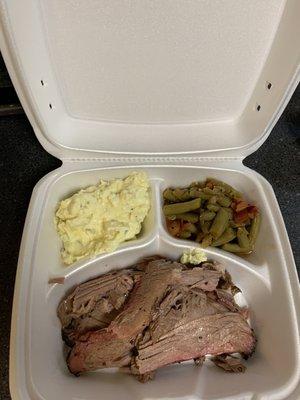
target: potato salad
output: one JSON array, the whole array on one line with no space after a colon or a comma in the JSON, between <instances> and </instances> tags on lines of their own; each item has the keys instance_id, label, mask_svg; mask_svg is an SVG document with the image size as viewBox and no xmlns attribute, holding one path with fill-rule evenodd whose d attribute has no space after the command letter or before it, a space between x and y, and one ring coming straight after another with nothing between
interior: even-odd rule
<instances>
[{"instance_id":1,"label":"potato salad","mask_svg":"<svg viewBox=\"0 0 300 400\"><path fill-rule=\"evenodd\" d=\"M116 179L109 181L101 180L99 184L85 188L60 202L55 215L55 224L63 245L61 255L64 264L69 265L83 258L114 251L121 243L134 238L141 231L143 222L150 209L150 189L148 177L145 172L134 172L124 179Z\"/></svg>"}]
</instances>

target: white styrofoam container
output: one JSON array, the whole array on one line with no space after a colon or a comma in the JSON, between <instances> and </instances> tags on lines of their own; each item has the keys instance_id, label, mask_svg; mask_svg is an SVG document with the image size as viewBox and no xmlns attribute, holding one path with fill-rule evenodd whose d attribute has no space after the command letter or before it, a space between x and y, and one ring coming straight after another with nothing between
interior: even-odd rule
<instances>
[{"instance_id":1,"label":"white styrofoam container","mask_svg":"<svg viewBox=\"0 0 300 400\"><path fill-rule=\"evenodd\" d=\"M63 161L63 166L44 177L34 189L27 216L19 258L13 309L10 352L10 388L13 399L125 399L300 399L299 286L289 241L273 189L263 177L242 165L243 158L258 148L266 139L283 110L299 80L300 0L112 0L0 0L0 37L1 51L23 106L39 140L46 150ZM193 244L170 237L166 231L161 211L161 191L169 185L184 185L209 176L219 178L238 188L260 207L264 218L255 253L243 258L212 248L207 249L208 256L224 263L243 293L243 299L251 308L251 320L258 337L257 351L247 363L247 372L242 375L226 374L207 363L200 369L184 364L161 369L153 382L143 385L112 370L88 374L77 379L69 374L65 364L56 307L65 292L74 285L112 269L129 265L142 256L158 253L175 258ZM79 262L68 268L62 266L59 255L60 245L53 223L53 215L58 201L81 187L95 183L101 178L122 177L139 168L148 172L152 189L152 208L139 238L123 245L114 253ZM55 276L65 276L65 285L48 285L48 279Z\"/></svg>"}]
</instances>

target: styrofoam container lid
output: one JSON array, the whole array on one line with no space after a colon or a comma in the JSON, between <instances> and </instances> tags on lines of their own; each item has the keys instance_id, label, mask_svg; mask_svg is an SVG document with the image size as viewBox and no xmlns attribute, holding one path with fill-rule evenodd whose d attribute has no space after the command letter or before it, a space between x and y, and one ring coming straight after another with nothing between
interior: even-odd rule
<instances>
[{"instance_id":1,"label":"styrofoam container lid","mask_svg":"<svg viewBox=\"0 0 300 400\"><path fill-rule=\"evenodd\" d=\"M281 113L299 78L299 70L300 4L299 0L200 0L181 1L177 0L152 1L142 0L121 1L27 0L1 0L1 11L3 27L1 41L2 51L22 103L39 139L48 151L60 158L118 157L123 155L191 155L205 157L242 157L254 151L266 138Z\"/></svg>"}]
</instances>

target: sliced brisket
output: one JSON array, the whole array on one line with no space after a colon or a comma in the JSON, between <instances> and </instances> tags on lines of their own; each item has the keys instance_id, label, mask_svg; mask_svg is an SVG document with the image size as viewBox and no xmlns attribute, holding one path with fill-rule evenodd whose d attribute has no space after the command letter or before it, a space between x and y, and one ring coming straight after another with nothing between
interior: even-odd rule
<instances>
[{"instance_id":1,"label":"sliced brisket","mask_svg":"<svg viewBox=\"0 0 300 400\"><path fill-rule=\"evenodd\" d=\"M255 337L247 321L247 310L243 310L235 303L231 289L235 287L232 283L230 276L219 263L205 263L198 267L185 265L165 259L159 256L153 256L139 262L129 269L107 274L80 285L59 304L58 313L62 326L62 330L68 344L73 345L67 361L70 371L75 374L107 367L119 367L139 377L142 382L152 378L156 369L175 362L192 359L203 360L206 355L221 356L215 359L216 364L228 366L226 354L235 353L250 355L255 348Z\"/></svg>"},{"instance_id":2,"label":"sliced brisket","mask_svg":"<svg viewBox=\"0 0 300 400\"><path fill-rule=\"evenodd\" d=\"M225 353L241 353L247 355L252 353L255 346L255 339L251 329L246 321L240 314L227 312L228 313L217 314L201 317L190 322L181 324L154 342L151 338L145 343L138 345L138 355L133 359L132 366L133 372L143 374L172 363L201 357L207 355L217 355Z\"/></svg>"},{"instance_id":3,"label":"sliced brisket","mask_svg":"<svg viewBox=\"0 0 300 400\"><path fill-rule=\"evenodd\" d=\"M123 270L104 275L98 278L93 279L78 286L64 299L60 303L58 307L57 313L62 325L62 335L67 344L72 345L75 339L84 333L90 330L99 329L107 326L116 316L119 310L127 299L128 295L133 288L135 280L138 274L133 271Z\"/></svg>"}]
</instances>

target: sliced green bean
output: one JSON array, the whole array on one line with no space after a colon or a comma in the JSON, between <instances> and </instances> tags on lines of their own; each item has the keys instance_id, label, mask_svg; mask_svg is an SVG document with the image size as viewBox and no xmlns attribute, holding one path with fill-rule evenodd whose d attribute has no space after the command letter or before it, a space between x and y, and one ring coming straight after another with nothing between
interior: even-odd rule
<instances>
[{"instance_id":1,"label":"sliced green bean","mask_svg":"<svg viewBox=\"0 0 300 400\"><path fill-rule=\"evenodd\" d=\"M202 248L203 247L207 247L210 246L213 240L213 236L210 234L209 234L205 236L201 243Z\"/></svg>"},{"instance_id":2,"label":"sliced green bean","mask_svg":"<svg viewBox=\"0 0 300 400\"><path fill-rule=\"evenodd\" d=\"M218 239L224 232L227 227L228 227L229 219L229 215L227 211L222 208L220 208L220 209L216 215L215 219L213 221L210 229L210 233L211 233L214 239Z\"/></svg>"},{"instance_id":3,"label":"sliced green bean","mask_svg":"<svg viewBox=\"0 0 300 400\"><path fill-rule=\"evenodd\" d=\"M216 185L215 184L213 188L214 192L215 190L219 193L225 193L226 191L224 187Z\"/></svg>"},{"instance_id":4,"label":"sliced green bean","mask_svg":"<svg viewBox=\"0 0 300 400\"><path fill-rule=\"evenodd\" d=\"M203 232L198 232L195 241L196 239L196 242L200 243L203 239L205 235Z\"/></svg>"},{"instance_id":5,"label":"sliced green bean","mask_svg":"<svg viewBox=\"0 0 300 400\"><path fill-rule=\"evenodd\" d=\"M203 193L211 195L214 195L217 194L213 191L214 190L207 187L206 187L202 189Z\"/></svg>"},{"instance_id":6,"label":"sliced green bean","mask_svg":"<svg viewBox=\"0 0 300 400\"><path fill-rule=\"evenodd\" d=\"M245 222L240 223L236 223L234 220L230 220L230 223L229 223L232 228L244 227L247 223L247 221Z\"/></svg>"},{"instance_id":7,"label":"sliced green bean","mask_svg":"<svg viewBox=\"0 0 300 400\"><path fill-rule=\"evenodd\" d=\"M215 195L211 196L211 197L208 202L209 204L216 205L217 201L217 197L218 196Z\"/></svg>"},{"instance_id":8,"label":"sliced green bean","mask_svg":"<svg viewBox=\"0 0 300 400\"><path fill-rule=\"evenodd\" d=\"M209 178L206 180L211 182L216 186L220 186L224 188L226 193L235 198L240 198L242 197L240 193L231 186L224 182L213 178Z\"/></svg>"},{"instance_id":9,"label":"sliced green bean","mask_svg":"<svg viewBox=\"0 0 300 400\"><path fill-rule=\"evenodd\" d=\"M220 208L220 206L213 204L208 204L207 207L208 210L211 211L217 212Z\"/></svg>"},{"instance_id":10,"label":"sliced green bean","mask_svg":"<svg viewBox=\"0 0 300 400\"><path fill-rule=\"evenodd\" d=\"M210 200L212 196L208 194L201 192L199 196L203 201L205 201Z\"/></svg>"},{"instance_id":11,"label":"sliced green bean","mask_svg":"<svg viewBox=\"0 0 300 400\"><path fill-rule=\"evenodd\" d=\"M179 237L183 239L187 239L191 237L192 233L188 231L182 231L179 235Z\"/></svg>"},{"instance_id":12,"label":"sliced green bean","mask_svg":"<svg viewBox=\"0 0 300 400\"><path fill-rule=\"evenodd\" d=\"M200 189L194 188L192 188L189 190L190 198L200 198L202 194L202 191Z\"/></svg>"},{"instance_id":13,"label":"sliced green bean","mask_svg":"<svg viewBox=\"0 0 300 400\"><path fill-rule=\"evenodd\" d=\"M195 223L199 221L199 215L195 213L183 213L181 214L176 214L168 216L166 217L170 220L178 219L189 222Z\"/></svg>"},{"instance_id":14,"label":"sliced green bean","mask_svg":"<svg viewBox=\"0 0 300 400\"><path fill-rule=\"evenodd\" d=\"M236 231L229 227L225 231L218 239L213 241L211 245L214 246L221 246L231 241L236 238Z\"/></svg>"},{"instance_id":15,"label":"sliced green bean","mask_svg":"<svg viewBox=\"0 0 300 400\"><path fill-rule=\"evenodd\" d=\"M197 233L197 229L195 225L192 223L189 222L185 224L184 224L183 228L185 232L186 231L193 233Z\"/></svg>"},{"instance_id":16,"label":"sliced green bean","mask_svg":"<svg viewBox=\"0 0 300 400\"><path fill-rule=\"evenodd\" d=\"M241 248L251 248L250 243L248 236L248 232L247 232L246 228L242 227L239 227L237 230L237 237L238 243Z\"/></svg>"},{"instance_id":17,"label":"sliced green bean","mask_svg":"<svg viewBox=\"0 0 300 400\"><path fill-rule=\"evenodd\" d=\"M164 213L166 216L171 215L177 214L181 214L198 209L201 205L201 199L197 198L188 202L177 203L165 205L163 208Z\"/></svg>"},{"instance_id":18,"label":"sliced green bean","mask_svg":"<svg viewBox=\"0 0 300 400\"><path fill-rule=\"evenodd\" d=\"M167 200L172 201L170 202L175 202L176 200L176 198L173 193L173 190L168 188L169 189L166 189L163 193L163 197Z\"/></svg>"},{"instance_id":19,"label":"sliced green bean","mask_svg":"<svg viewBox=\"0 0 300 400\"><path fill-rule=\"evenodd\" d=\"M209 232L209 231L211 224L209 221L206 221L200 220L200 225L201 229L204 234L208 234Z\"/></svg>"},{"instance_id":20,"label":"sliced green bean","mask_svg":"<svg viewBox=\"0 0 300 400\"><path fill-rule=\"evenodd\" d=\"M175 188L173 191L173 195L177 198L177 201L186 201L191 199L190 194L188 189Z\"/></svg>"},{"instance_id":21,"label":"sliced green bean","mask_svg":"<svg viewBox=\"0 0 300 400\"><path fill-rule=\"evenodd\" d=\"M227 213L228 211L229 217L229 219L232 220L233 218L233 210L232 209L228 207L229 208L225 207L224 208L224 209Z\"/></svg>"},{"instance_id":22,"label":"sliced green bean","mask_svg":"<svg viewBox=\"0 0 300 400\"><path fill-rule=\"evenodd\" d=\"M220 186L214 186L212 190L214 194L218 195L222 193L223 193L223 190L222 192Z\"/></svg>"},{"instance_id":23,"label":"sliced green bean","mask_svg":"<svg viewBox=\"0 0 300 400\"><path fill-rule=\"evenodd\" d=\"M226 245L225 243L222 247L223 250L228 251L234 253L248 254L252 251L251 250L250 248L243 248L238 245L239 244L228 243Z\"/></svg>"},{"instance_id":24,"label":"sliced green bean","mask_svg":"<svg viewBox=\"0 0 300 400\"><path fill-rule=\"evenodd\" d=\"M171 216L166 216L166 217L169 221L173 221L177 219L177 216L175 215L169 215Z\"/></svg>"},{"instance_id":25,"label":"sliced green bean","mask_svg":"<svg viewBox=\"0 0 300 400\"><path fill-rule=\"evenodd\" d=\"M229 207L231 205L232 201L231 199L224 195L218 195L217 198L217 203L224 207Z\"/></svg>"},{"instance_id":26,"label":"sliced green bean","mask_svg":"<svg viewBox=\"0 0 300 400\"><path fill-rule=\"evenodd\" d=\"M207 211L209 210L205 211L201 213L200 214L200 220L206 221L210 221L214 219L216 215L216 213L212 211Z\"/></svg>"},{"instance_id":27,"label":"sliced green bean","mask_svg":"<svg viewBox=\"0 0 300 400\"><path fill-rule=\"evenodd\" d=\"M254 217L254 218L251 223L250 231L249 236L249 240L251 245L254 246L255 243L259 232L261 220L261 217L259 213Z\"/></svg>"}]
</instances>

